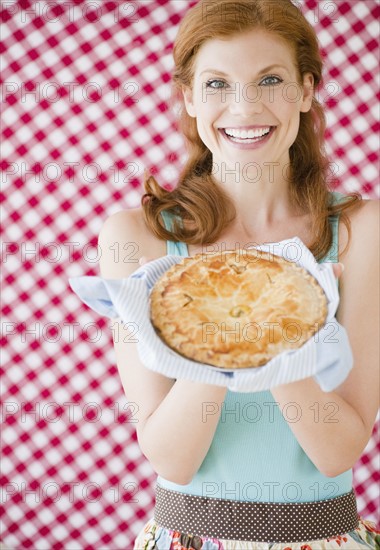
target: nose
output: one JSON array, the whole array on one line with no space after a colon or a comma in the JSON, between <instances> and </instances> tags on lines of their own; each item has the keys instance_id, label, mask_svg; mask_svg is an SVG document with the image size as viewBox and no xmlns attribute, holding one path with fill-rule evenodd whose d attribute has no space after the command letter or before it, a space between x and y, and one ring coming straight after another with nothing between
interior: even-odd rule
<instances>
[{"instance_id":1,"label":"nose","mask_svg":"<svg viewBox=\"0 0 380 550\"><path fill-rule=\"evenodd\" d=\"M229 101L230 103L230 112L242 117L247 116L248 119L253 114L258 114L263 112L262 89L257 84L246 84L236 83L234 94L231 94Z\"/></svg>"}]
</instances>

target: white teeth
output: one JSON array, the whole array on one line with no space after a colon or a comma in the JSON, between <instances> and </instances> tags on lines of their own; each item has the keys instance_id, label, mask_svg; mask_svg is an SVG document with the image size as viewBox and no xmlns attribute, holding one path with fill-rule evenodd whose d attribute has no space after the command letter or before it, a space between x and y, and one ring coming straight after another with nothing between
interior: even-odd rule
<instances>
[{"instance_id":1,"label":"white teeth","mask_svg":"<svg viewBox=\"0 0 380 550\"><path fill-rule=\"evenodd\" d=\"M250 139L260 137L270 132L271 127L267 127L265 128L255 129L251 129L248 131L244 130L232 129L224 129L225 133L230 136L242 139L246 139L246 138Z\"/></svg>"}]
</instances>

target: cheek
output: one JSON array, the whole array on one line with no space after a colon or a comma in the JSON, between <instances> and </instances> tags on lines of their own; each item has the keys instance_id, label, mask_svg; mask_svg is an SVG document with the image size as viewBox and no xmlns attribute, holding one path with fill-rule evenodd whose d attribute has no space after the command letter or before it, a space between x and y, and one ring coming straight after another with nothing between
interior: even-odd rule
<instances>
[{"instance_id":1,"label":"cheek","mask_svg":"<svg viewBox=\"0 0 380 550\"><path fill-rule=\"evenodd\" d=\"M222 103L216 96L210 97L205 97L203 101L201 97L198 97L196 104L197 122L198 128L204 128L206 132L209 125L215 126L217 121L220 117L222 113L226 108L226 103Z\"/></svg>"},{"instance_id":2,"label":"cheek","mask_svg":"<svg viewBox=\"0 0 380 550\"><path fill-rule=\"evenodd\" d=\"M295 111L299 111L302 99L302 94L299 87L294 83L287 83L282 86L272 87L263 87L261 93L261 99L267 108L279 114L279 116L291 116Z\"/></svg>"},{"instance_id":3,"label":"cheek","mask_svg":"<svg viewBox=\"0 0 380 550\"><path fill-rule=\"evenodd\" d=\"M197 112L196 122L198 133L202 141L207 145L208 145L210 141L211 131L210 127L212 124L212 119L206 118L206 113L202 112L198 107Z\"/></svg>"},{"instance_id":4,"label":"cheek","mask_svg":"<svg viewBox=\"0 0 380 550\"><path fill-rule=\"evenodd\" d=\"M299 85L295 82L289 82L283 87L282 92L283 99L288 103L295 106L302 101L302 90Z\"/></svg>"},{"instance_id":5,"label":"cheek","mask_svg":"<svg viewBox=\"0 0 380 550\"><path fill-rule=\"evenodd\" d=\"M221 95L215 93L209 93L205 92L197 94L196 100L197 110L205 114L205 116L209 116L210 112L215 112L221 109L223 105L226 106L226 101L222 102Z\"/></svg>"}]
</instances>

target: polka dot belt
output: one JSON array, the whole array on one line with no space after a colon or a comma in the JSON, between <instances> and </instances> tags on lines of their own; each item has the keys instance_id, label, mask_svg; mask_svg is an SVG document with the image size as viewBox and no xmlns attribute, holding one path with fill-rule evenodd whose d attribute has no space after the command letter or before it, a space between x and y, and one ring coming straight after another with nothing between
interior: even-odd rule
<instances>
[{"instance_id":1,"label":"polka dot belt","mask_svg":"<svg viewBox=\"0 0 380 550\"><path fill-rule=\"evenodd\" d=\"M157 483L156 490L156 504L154 512L154 519L162 527L200 537L209 537L221 539L266 542L301 542L307 540L317 540L342 535L358 527L359 521L354 490L341 496L320 501L296 503L273 503L232 500L191 495L164 488Z\"/></svg>"}]
</instances>

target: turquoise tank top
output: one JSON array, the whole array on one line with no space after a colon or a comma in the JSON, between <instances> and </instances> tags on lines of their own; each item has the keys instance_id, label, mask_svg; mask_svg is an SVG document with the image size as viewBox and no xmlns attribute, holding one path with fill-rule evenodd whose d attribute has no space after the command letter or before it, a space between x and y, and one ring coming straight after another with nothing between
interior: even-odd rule
<instances>
[{"instance_id":1,"label":"turquoise tank top","mask_svg":"<svg viewBox=\"0 0 380 550\"><path fill-rule=\"evenodd\" d=\"M209 497L246 501L269 502L305 502L333 498L349 492L352 488L352 468L336 477L326 477L318 470L299 444L290 427L284 418L270 391L247 393L232 392L228 390L225 397L216 431L207 455L190 483L186 485L178 485L158 475L157 482L163 487L183 493ZM319 263L326 261L338 262L338 216L332 216L330 220L333 233L333 242L328 254ZM186 243L167 241L167 254L189 256ZM301 412L293 404L288 404L284 413L289 418L296 419ZM166 212L162 212L166 229L171 230L172 217ZM332 191L332 200L339 201L344 200L345 195ZM326 411L320 411L320 420L326 416ZM212 411L211 404L207 410Z\"/></svg>"}]
</instances>

